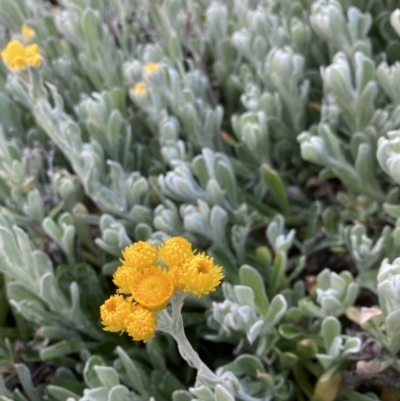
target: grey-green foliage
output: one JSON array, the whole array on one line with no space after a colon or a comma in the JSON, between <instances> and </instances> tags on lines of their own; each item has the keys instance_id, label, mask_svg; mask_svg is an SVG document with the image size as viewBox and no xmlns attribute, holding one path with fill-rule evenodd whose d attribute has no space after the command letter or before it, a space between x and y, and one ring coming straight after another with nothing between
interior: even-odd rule
<instances>
[{"instance_id":1,"label":"grey-green foliage","mask_svg":"<svg viewBox=\"0 0 400 401\"><path fill-rule=\"evenodd\" d=\"M285 298L281 295L277 295L270 301L266 294L261 276L254 268L245 265L239 270L240 284L235 286L225 283L223 285L224 296L225 300L221 303L213 303L212 311L209 317L208 324L213 328L218 330L218 334L206 336L208 338L217 341L228 341L234 343L238 343L239 348L243 346L244 334L251 345L258 339L256 355L262 356L272 345L276 336L275 327L280 321L285 313L287 308L287 304Z\"/></svg>"},{"instance_id":2,"label":"grey-green foliage","mask_svg":"<svg viewBox=\"0 0 400 401\"><path fill-rule=\"evenodd\" d=\"M312 26L317 33L326 40L328 44L332 47L331 52L343 50L349 55L353 55L358 51L368 54L371 52L371 43L367 36L372 24L372 19L370 14L361 12L355 7L349 7L346 13L340 1L334 0L318 0L312 3L310 21Z\"/></svg>"},{"instance_id":3,"label":"grey-green foliage","mask_svg":"<svg viewBox=\"0 0 400 401\"><path fill-rule=\"evenodd\" d=\"M60 281L55 275L51 260L43 251L35 250L26 233L8 218L2 216L1 225L1 262L0 269L2 273L8 275L14 279L7 285L7 293L11 304L15 310L28 320L41 326L42 335L49 338L59 339L70 338L67 343L78 349L83 334L88 335L93 339L101 340L102 334L98 325L88 319L86 312L82 308L82 291L77 282L73 281L64 289L60 288ZM94 280L92 284L94 288L89 292L95 302L102 298L102 292L97 278L90 266L80 268L80 272L86 274L81 277L81 285L86 281ZM43 357L49 351L42 349ZM64 353L68 353L72 351L67 348Z\"/></svg>"},{"instance_id":4,"label":"grey-green foliage","mask_svg":"<svg viewBox=\"0 0 400 401\"><path fill-rule=\"evenodd\" d=\"M380 313L377 314L379 321L374 323L378 327L383 323L385 327L384 334L378 332L380 337L384 336L382 340L384 344L392 354L396 354L400 349L400 343L398 339L399 321L398 317L400 312L399 305L399 296L398 292L399 272L400 259L398 257L390 264L387 259L383 260L377 279L378 280L377 293L378 291ZM376 329L372 331L376 334Z\"/></svg>"},{"instance_id":5,"label":"grey-green foliage","mask_svg":"<svg viewBox=\"0 0 400 401\"><path fill-rule=\"evenodd\" d=\"M359 286L354 280L351 274L347 270L338 274L327 269L325 269L317 276L316 303L306 298L302 299L299 303L300 308L304 314L315 317L324 318L330 316L340 317L348 307L352 306L358 297L359 291Z\"/></svg>"},{"instance_id":6,"label":"grey-green foliage","mask_svg":"<svg viewBox=\"0 0 400 401\"><path fill-rule=\"evenodd\" d=\"M373 239L367 236L366 226L360 224L346 227L344 235L344 241L356 265L358 272L357 281L362 285L376 291L376 282L377 272L383 259L388 257L391 261L397 256L399 248L399 231L397 225L393 230L388 226L384 227L377 241L374 243Z\"/></svg>"},{"instance_id":7,"label":"grey-green foliage","mask_svg":"<svg viewBox=\"0 0 400 401\"><path fill-rule=\"evenodd\" d=\"M325 370L326 371L330 371L334 376L334 371L339 368L340 364L344 362L348 358L349 354L355 353L359 351L361 347L361 340L356 337L351 337L341 334L341 330L342 328L340 322L334 317L326 317L323 321L321 327L321 335L324 343L325 353L320 353L316 355L317 358Z\"/></svg>"},{"instance_id":8,"label":"grey-green foliage","mask_svg":"<svg viewBox=\"0 0 400 401\"><path fill-rule=\"evenodd\" d=\"M10 343L0 341L0 361L7 363L7 374L17 374L27 398L36 401L42 396L52 400L171 400L269 400L314 399L313 384L344 373L361 342L347 335L337 319L359 314L357 330L367 330L387 348L391 366L396 366L398 350L398 242L399 194L399 157L400 97L399 93L400 13L396 0L323 0L141 1L59 0L59 9L41 0L0 0L0 49L11 39L21 39L20 25L29 23L44 58L41 69L12 73L0 62L0 300L10 305L17 327L7 331L8 306L0 314L0 339L9 334L12 341L25 331L24 340L48 341L32 359L70 366L56 370L54 383L34 389L28 368L13 358ZM119 264L122 249L138 239L158 245L169 236L187 237L198 251L207 250L225 270L224 290L199 301L189 298L184 310L188 333L199 320L194 341L231 342L238 356L223 355L215 376L206 371L198 372L195 383L189 369L183 369L167 335L150 340L143 350L121 337L101 332L98 307L110 291L108 280ZM357 310L360 286L379 294L379 307ZM370 397L341 387L331 391L332 398L366 400ZM0 378L0 399L26 400L21 391L7 392ZM307 295L304 276L316 276L317 292ZM208 319L189 308L205 306ZM134 90L139 81L146 85L145 96ZM158 64L157 72L145 72L149 62ZM346 251L356 266L352 276Z\"/></svg>"},{"instance_id":9,"label":"grey-green foliage","mask_svg":"<svg viewBox=\"0 0 400 401\"><path fill-rule=\"evenodd\" d=\"M318 1L312 6L313 14L311 21L318 33L331 43L337 52L333 57L333 63L321 70L326 99L322 106L321 122L318 127L303 133L298 137L303 157L308 160L325 167L324 174L332 174L357 191L381 202L385 200L379 180L380 174L377 170L375 155L378 139L392 129L397 128L399 124L397 106L394 96L395 89L390 85L396 70L396 65L390 68L383 61L377 68L371 57L371 42L366 36L371 26L371 14L361 14L356 8L350 7L347 14L348 23L346 23L342 7L338 1ZM384 92L392 99L394 103L382 103ZM341 35L333 35L333 27L339 31ZM345 134L341 138L335 133L339 130ZM378 158L382 168L384 163Z\"/></svg>"}]
</instances>

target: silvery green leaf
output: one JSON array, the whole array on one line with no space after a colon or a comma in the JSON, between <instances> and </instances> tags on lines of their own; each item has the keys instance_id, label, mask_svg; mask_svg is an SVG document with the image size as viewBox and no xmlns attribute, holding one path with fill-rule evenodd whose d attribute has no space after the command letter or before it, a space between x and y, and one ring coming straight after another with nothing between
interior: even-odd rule
<instances>
[{"instance_id":1,"label":"silvery green leaf","mask_svg":"<svg viewBox=\"0 0 400 401\"><path fill-rule=\"evenodd\" d=\"M289 46L284 48L274 48L269 51L265 65L265 70L267 75L273 84L277 89L289 113L290 122L292 127L298 132L304 129L304 110L308 97L309 82L304 79L304 72L305 60L302 55L294 53Z\"/></svg>"},{"instance_id":2,"label":"silvery green leaf","mask_svg":"<svg viewBox=\"0 0 400 401\"><path fill-rule=\"evenodd\" d=\"M172 400L175 401L193 401L193 399L192 395L188 392L184 390L175 390L172 396Z\"/></svg>"},{"instance_id":3,"label":"silvery green leaf","mask_svg":"<svg viewBox=\"0 0 400 401\"><path fill-rule=\"evenodd\" d=\"M46 392L57 401L66 401L67 399L71 399L71 398L75 400L79 399L80 396L72 391L69 390L63 387L58 386L54 385L48 385L46 388Z\"/></svg>"},{"instance_id":4,"label":"silvery green leaf","mask_svg":"<svg viewBox=\"0 0 400 401\"><path fill-rule=\"evenodd\" d=\"M40 357L44 360L50 360L55 359L68 354L72 354L78 352L82 346L82 342L75 340L64 340L40 350Z\"/></svg>"},{"instance_id":5,"label":"silvery green leaf","mask_svg":"<svg viewBox=\"0 0 400 401\"><path fill-rule=\"evenodd\" d=\"M52 310L60 313L64 312L67 308L68 304L65 298L60 290L56 279L53 273L47 272L40 280L40 294L41 298L45 301Z\"/></svg>"},{"instance_id":6,"label":"silvery green leaf","mask_svg":"<svg viewBox=\"0 0 400 401\"><path fill-rule=\"evenodd\" d=\"M234 401L235 399L234 395L230 393L227 389L225 389L222 385L218 384L215 388L215 401Z\"/></svg>"},{"instance_id":7,"label":"silvery green leaf","mask_svg":"<svg viewBox=\"0 0 400 401\"><path fill-rule=\"evenodd\" d=\"M19 313L25 318L29 321L37 323L37 324L51 326L54 322L61 323L59 317L49 312L44 308L43 304L37 301L33 300L25 299L18 302L10 298L9 302L15 309Z\"/></svg>"},{"instance_id":8,"label":"silvery green leaf","mask_svg":"<svg viewBox=\"0 0 400 401\"><path fill-rule=\"evenodd\" d=\"M245 306L245 305L250 307L255 308L254 300L255 296L253 290L249 287L242 285L237 285L235 286L234 287L234 291L239 304Z\"/></svg>"},{"instance_id":9,"label":"silvery green leaf","mask_svg":"<svg viewBox=\"0 0 400 401\"><path fill-rule=\"evenodd\" d=\"M329 157L325 149L324 144L322 138L317 136L311 135L307 132L302 132L297 138L300 144L301 148L301 154L303 159L307 160L319 165L325 165L327 158Z\"/></svg>"},{"instance_id":10,"label":"silvery green leaf","mask_svg":"<svg viewBox=\"0 0 400 401\"><path fill-rule=\"evenodd\" d=\"M39 222L41 222L44 218L44 207L43 200L38 190L37 189L32 191L31 191L28 196L28 201L26 206L28 210L27 209L27 214L34 219Z\"/></svg>"},{"instance_id":11,"label":"silvery green leaf","mask_svg":"<svg viewBox=\"0 0 400 401\"><path fill-rule=\"evenodd\" d=\"M378 67L376 71L376 74L378 81L383 88L386 93L396 105L400 104L400 97L398 88L400 76L400 63L398 62L390 66L386 62L382 62Z\"/></svg>"},{"instance_id":12,"label":"silvery green leaf","mask_svg":"<svg viewBox=\"0 0 400 401\"><path fill-rule=\"evenodd\" d=\"M342 305L336 298L332 296L326 295L327 296L320 297L319 301L321 305L322 310L327 314L325 315L331 315L336 316L341 314L343 309Z\"/></svg>"},{"instance_id":13,"label":"silvery green leaf","mask_svg":"<svg viewBox=\"0 0 400 401\"><path fill-rule=\"evenodd\" d=\"M100 381L94 368L96 366L103 366L105 365L103 359L98 356L94 355L89 358L85 365L84 371L83 373L86 384L91 388L97 388L101 386L101 381Z\"/></svg>"},{"instance_id":14,"label":"silvery green leaf","mask_svg":"<svg viewBox=\"0 0 400 401\"><path fill-rule=\"evenodd\" d=\"M241 284L249 287L253 290L254 296L254 301L258 311L264 317L268 312L268 307L269 303L268 298L265 291L265 287L261 276L255 269L247 265L245 265L240 268L239 272L239 276Z\"/></svg>"},{"instance_id":15,"label":"silvery green leaf","mask_svg":"<svg viewBox=\"0 0 400 401\"><path fill-rule=\"evenodd\" d=\"M341 326L339 321L334 317L328 317L323 320L321 328L321 334L324 341L325 349L329 350L337 337L340 336L341 332Z\"/></svg>"},{"instance_id":16,"label":"silvery green leaf","mask_svg":"<svg viewBox=\"0 0 400 401\"><path fill-rule=\"evenodd\" d=\"M147 396L148 392L146 388L145 383L143 383L143 379L144 373L142 374L137 366L134 362L122 348L118 346L116 349L116 353L119 355L120 360L123 365L131 386L143 396Z\"/></svg>"},{"instance_id":17,"label":"silvery green leaf","mask_svg":"<svg viewBox=\"0 0 400 401\"><path fill-rule=\"evenodd\" d=\"M204 401L215 401L215 399L214 395L210 389L210 388L203 385L202 386L194 387L190 388L189 391L196 397Z\"/></svg>"},{"instance_id":18,"label":"silvery green leaf","mask_svg":"<svg viewBox=\"0 0 400 401\"><path fill-rule=\"evenodd\" d=\"M110 392L108 388L107 388L103 386L102 387L98 387L92 388L91 389L85 388L83 392L83 397L79 400L82 401L108 401L109 392Z\"/></svg>"},{"instance_id":19,"label":"silvery green leaf","mask_svg":"<svg viewBox=\"0 0 400 401\"><path fill-rule=\"evenodd\" d=\"M275 258L270 275L267 289L267 293L270 298L275 294L279 293L281 288L284 286L284 280L286 279L285 274L287 259L286 253L284 251L280 251L276 254Z\"/></svg>"},{"instance_id":20,"label":"silvery green leaf","mask_svg":"<svg viewBox=\"0 0 400 401\"><path fill-rule=\"evenodd\" d=\"M111 390L113 387L119 385L119 377L117 373L114 368L107 366L94 366L94 370L96 373L98 378L102 384Z\"/></svg>"},{"instance_id":21,"label":"silvery green leaf","mask_svg":"<svg viewBox=\"0 0 400 401\"><path fill-rule=\"evenodd\" d=\"M267 314L265 317L265 321L266 321L268 327L272 327L276 325L281 319L284 315L287 309L287 303L285 299L282 295L276 295L272 300L269 306Z\"/></svg>"},{"instance_id":22,"label":"silvery green leaf","mask_svg":"<svg viewBox=\"0 0 400 401\"><path fill-rule=\"evenodd\" d=\"M131 398L127 396L129 396L129 392L128 388L122 385L117 385L111 388L110 389L110 390L107 401L113 401L128 400Z\"/></svg>"},{"instance_id":23,"label":"silvery green leaf","mask_svg":"<svg viewBox=\"0 0 400 401\"><path fill-rule=\"evenodd\" d=\"M245 260L246 244L250 230L250 228L246 226L236 225L236 224L232 226L231 233L231 237L232 247L235 254L239 263Z\"/></svg>"},{"instance_id":24,"label":"silvery green leaf","mask_svg":"<svg viewBox=\"0 0 400 401\"><path fill-rule=\"evenodd\" d=\"M283 215L288 215L290 211L290 208L286 192L285 187L281 178L278 172L268 166L269 165L264 164L261 169L261 175L269 190L275 199L278 204L278 206L282 211Z\"/></svg>"},{"instance_id":25,"label":"silvery green leaf","mask_svg":"<svg viewBox=\"0 0 400 401\"><path fill-rule=\"evenodd\" d=\"M263 326L264 326L264 322L261 320L259 320L253 324L248 331L247 336L247 338L250 344L253 344L259 335L261 331Z\"/></svg>"},{"instance_id":26,"label":"silvery green leaf","mask_svg":"<svg viewBox=\"0 0 400 401\"><path fill-rule=\"evenodd\" d=\"M137 224L134 231L135 237L138 240L142 241L146 241L150 239L152 233L152 229L151 226L145 223L141 223Z\"/></svg>"},{"instance_id":27,"label":"silvery green leaf","mask_svg":"<svg viewBox=\"0 0 400 401\"><path fill-rule=\"evenodd\" d=\"M37 390L36 390L32 381L31 375L30 371L26 365L22 364L16 364L15 367L18 374L19 379L25 392L28 394L31 401L39 401L42 399L41 398Z\"/></svg>"},{"instance_id":28,"label":"silvery green leaf","mask_svg":"<svg viewBox=\"0 0 400 401\"><path fill-rule=\"evenodd\" d=\"M400 36L400 10L398 9L397 9L392 12L390 19L391 24L395 30L398 35Z\"/></svg>"},{"instance_id":29,"label":"silvery green leaf","mask_svg":"<svg viewBox=\"0 0 400 401\"><path fill-rule=\"evenodd\" d=\"M342 353L342 355L346 355L352 353L356 353L360 351L362 344L362 342L360 338L354 337L352 338L346 339L344 343L344 349Z\"/></svg>"},{"instance_id":30,"label":"silvery green leaf","mask_svg":"<svg viewBox=\"0 0 400 401\"><path fill-rule=\"evenodd\" d=\"M316 354L316 357L325 370L329 369L332 365L334 361L334 357L328 355L320 354Z\"/></svg>"}]
</instances>

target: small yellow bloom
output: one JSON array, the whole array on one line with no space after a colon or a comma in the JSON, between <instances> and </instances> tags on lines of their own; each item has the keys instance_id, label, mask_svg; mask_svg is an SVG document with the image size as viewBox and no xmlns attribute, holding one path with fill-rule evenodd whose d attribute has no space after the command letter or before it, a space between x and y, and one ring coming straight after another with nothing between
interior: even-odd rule
<instances>
[{"instance_id":1,"label":"small yellow bloom","mask_svg":"<svg viewBox=\"0 0 400 401\"><path fill-rule=\"evenodd\" d=\"M173 237L166 240L163 245L159 246L159 254L162 261L170 268L172 268L177 265L181 265L193 256L192 246L191 243L182 237Z\"/></svg>"},{"instance_id":2,"label":"small yellow bloom","mask_svg":"<svg viewBox=\"0 0 400 401\"><path fill-rule=\"evenodd\" d=\"M138 276L141 277L141 271L137 270L132 267L123 265L119 267L116 271L113 276L113 283L120 288L116 291L119 293L130 294L129 288Z\"/></svg>"},{"instance_id":3,"label":"small yellow bloom","mask_svg":"<svg viewBox=\"0 0 400 401\"><path fill-rule=\"evenodd\" d=\"M155 316L149 310L138 305L132 307L132 311L126 318L124 324L126 325L127 333L136 341L142 341L147 342L150 338L154 337L156 328L157 320Z\"/></svg>"},{"instance_id":4,"label":"small yellow bloom","mask_svg":"<svg viewBox=\"0 0 400 401\"><path fill-rule=\"evenodd\" d=\"M170 275L172 279L174 286L176 290L183 290L185 286L182 276L183 270L183 264L191 258L193 257L192 247L191 243L182 237L174 237L165 241L165 243L159 247L159 252L160 258L169 268Z\"/></svg>"},{"instance_id":5,"label":"small yellow bloom","mask_svg":"<svg viewBox=\"0 0 400 401\"><path fill-rule=\"evenodd\" d=\"M123 331L126 329L124 322L127 316L132 312L133 304L120 295L112 295L100 308L100 312L103 326L104 324L103 330L108 331L114 332Z\"/></svg>"},{"instance_id":6,"label":"small yellow bloom","mask_svg":"<svg viewBox=\"0 0 400 401\"><path fill-rule=\"evenodd\" d=\"M147 96L147 87L143 82L139 82L134 86L133 91L133 95L140 97L144 97L143 98Z\"/></svg>"},{"instance_id":7,"label":"small yellow bloom","mask_svg":"<svg viewBox=\"0 0 400 401\"><path fill-rule=\"evenodd\" d=\"M26 42L29 42L35 35L35 31L31 28L28 25L24 24L21 29L21 33L23 38Z\"/></svg>"},{"instance_id":8,"label":"small yellow bloom","mask_svg":"<svg viewBox=\"0 0 400 401\"><path fill-rule=\"evenodd\" d=\"M150 62L149 62L145 64L144 68L144 72L145 76L149 76L154 73L158 73L160 70L160 66L157 64Z\"/></svg>"},{"instance_id":9,"label":"small yellow bloom","mask_svg":"<svg viewBox=\"0 0 400 401\"><path fill-rule=\"evenodd\" d=\"M34 44L30 45L25 48L26 58L29 65L39 69L40 66L42 61L42 57L40 55L40 50L37 44Z\"/></svg>"},{"instance_id":10,"label":"small yellow bloom","mask_svg":"<svg viewBox=\"0 0 400 401\"><path fill-rule=\"evenodd\" d=\"M39 48L36 44L25 47L20 41L16 40L11 40L7 45L5 49L1 52L1 56L4 62L10 70L15 70L27 68L28 66L32 66L36 68L40 67L42 59Z\"/></svg>"},{"instance_id":11,"label":"small yellow bloom","mask_svg":"<svg viewBox=\"0 0 400 401\"><path fill-rule=\"evenodd\" d=\"M149 267L155 264L158 258L158 253L156 247L152 244L148 242L140 241L125 248L122 253L124 260L121 260L124 265L140 270L144 268Z\"/></svg>"},{"instance_id":12,"label":"small yellow bloom","mask_svg":"<svg viewBox=\"0 0 400 401\"><path fill-rule=\"evenodd\" d=\"M137 303L146 308L152 311L158 311L166 307L174 291L174 284L169 276L168 271L159 266L155 266L154 269L149 269L139 278L135 280L129 288L130 292Z\"/></svg>"},{"instance_id":13,"label":"small yellow bloom","mask_svg":"<svg viewBox=\"0 0 400 401\"><path fill-rule=\"evenodd\" d=\"M203 254L197 255L187 261L182 268L182 278L184 285L184 291L193 293L199 297L204 294L214 291L224 277L221 266L214 265L214 259Z\"/></svg>"},{"instance_id":14,"label":"small yellow bloom","mask_svg":"<svg viewBox=\"0 0 400 401\"><path fill-rule=\"evenodd\" d=\"M16 40L11 40L7 45L5 49L1 52L1 56L5 64L11 69L26 68L27 64L25 57L25 47L21 42Z\"/></svg>"}]
</instances>

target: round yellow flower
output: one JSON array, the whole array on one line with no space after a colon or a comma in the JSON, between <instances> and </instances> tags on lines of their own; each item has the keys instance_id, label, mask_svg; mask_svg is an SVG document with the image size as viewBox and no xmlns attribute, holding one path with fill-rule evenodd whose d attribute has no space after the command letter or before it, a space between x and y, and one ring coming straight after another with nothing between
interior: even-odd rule
<instances>
[{"instance_id":1,"label":"round yellow flower","mask_svg":"<svg viewBox=\"0 0 400 401\"><path fill-rule=\"evenodd\" d=\"M134 305L132 311L126 318L124 323L126 326L127 333L136 341L142 341L147 342L150 338L154 337L156 328L157 321L155 316L148 309L144 308L139 305Z\"/></svg>"},{"instance_id":2,"label":"round yellow flower","mask_svg":"<svg viewBox=\"0 0 400 401\"><path fill-rule=\"evenodd\" d=\"M147 87L143 82L139 82L134 86L133 91L133 95L136 96L141 97L143 98L147 96Z\"/></svg>"},{"instance_id":3,"label":"round yellow flower","mask_svg":"<svg viewBox=\"0 0 400 401\"><path fill-rule=\"evenodd\" d=\"M42 58L40 54L40 50L37 44L33 44L28 46L25 48L26 59L29 65L38 68L40 67L42 60Z\"/></svg>"},{"instance_id":4,"label":"round yellow flower","mask_svg":"<svg viewBox=\"0 0 400 401\"><path fill-rule=\"evenodd\" d=\"M150 62L149 62L145 64L144 68L144 72L145 76L150 76L151 74L158 73L160 70L160 66L157 64Z\"/></svg>"},{"instance_id":5,"label":"round yellow flower","mask_svg":"<svg viewBox=\"0 0 400 401\"><path fill-rule=\"evenodd\" d=\"M221 266L214 265L214 259L203 254L197 255L187 261L182 268L182 278L184 285L184 291L193 293L199 297L204 294L214 291L224 277Z\"/></svg>"},{"instance_id":6,"label":"round yellow flower","mask_svg":"<svg viewBox=\"0 0 400 401\"><path fill-rule=\"evenodd\" d=\"M140 241L129 246L122 251L122 253L124 260L121 260L124 265L140 270L144 268L149 267L155 264L158 258L158 253L156 247L152 244L148 242Z\"/></svg>"},{"instance_id":7,"label":"round yellow flower","mask_svg":"<svg viewBox=\"0 0 400 401\"><path fill-rule=\"evenodd\" d=\"M24 45L18 40L11 40L7 45L5 49L1 52L1 56L4 62L10 69L14 70L26 68L27 64Z\"/></svg>"},{"instance_id":8,"label":"round yellow flower","mask_svg":"<svg viewBox=\"0 0 400 401\"><path fill-rule=\"evenodd\" d=\"M173 237L166 240L164 244L159 247L159 254L162 261L171 269L175 266L180 265L184 263L193 256L192 246L191 243L182 237Z\"/></svg>"},{"instance_id":9,"label":"round yellow flower","mask_svg":"<svg viewBox=\"0 0 400 401\"><path fill-rule=\"evenodd\" d=\"M132 267L123 265L119 267L116 271L113 276L113 280L114 284L120 288L116 292L127 294L131 294L129 288L138 276L141 276L141 270L138 270Z\"/></svg>"},{"instance_id":10,"label":"round yellow flower","mask_svg":"<svg viewBox=\"0 0 400 401\"><path fill-rule=\"evenodd\" d=\"M141 277L136 279L129 288L130 292L137 303L146 308L152 311L158 311L166 307L174 291L174 285L166 270L159 266L155 266L153 270L151 267L148 271L143 273Z\"/></svg>"},{"instance_id":11,"label":"round yellow flower","mask_svg":"<svg viewBox=\"0 0 400 401\"><path fill-rule=\"evenodd\" d=\"M35 31L31 28L28 25L24 24L21 29L21 33L23 38L26 42L29 42L35 35Z\"/></svg>"},{"instance_id":12,"label":"round yellow flower","mask_svg":"<svg viewBox=\"0 0 400 401\"><path fill-rule=\"evenodd\" d=\"M133 304L120 295L112 295L100 308L100 313L103 326L104 324L103 330L113 332L124 331L126 328L124 324L126 317L130 314L132 310Z\"/></svg>"}]
</instances>

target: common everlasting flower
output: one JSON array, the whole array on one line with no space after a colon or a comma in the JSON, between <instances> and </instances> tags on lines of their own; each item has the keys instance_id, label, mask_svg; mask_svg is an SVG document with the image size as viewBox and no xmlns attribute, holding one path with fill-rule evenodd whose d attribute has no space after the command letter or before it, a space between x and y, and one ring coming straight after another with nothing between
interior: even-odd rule
<instances>
[{"instance_id":1,"label":"common everlasting flower","mask_svg":"<svg viewBox=\"0 0 400 401\"><path fill-rule=\"evenodd\" d=\"M222 267L214 265L214 259L203 254L197 255L187 261L182 268L182 274L184 286L184 291L192 293L199 297L204 294L214 291L220 283L224 276L222 272Z\"/></svg>"},{"instance_id":2,"label":"common everlasting flower","mask_svg":"<svg viewBox=\"0 0 400 401\"><path fill-rule=\"evenodd\" d=\"M134 86L133 91L133 95L140 97L144 97L143 98L147 96L147 87L143 82L139 82Z\"/></svg>"},{"instance_id":3,"label":"common everlasting flower","mask_svg":"<svg viewBox=\"0 0 400 401\"><path fill-rule=\"evenodd\" d=\"M124 322L126 318L126 316L130 314L132 310L133 304L120 295L113 295L101 306L100 311L101 316L104 327L103 329L106 331L116 332L125 330Z\"/></svg>"},{"instance_id":4,"label":"common everlasting flower","mask_svg":"<svg viewBox=\"0 0 400 401\"><path fill-rule=\"evenodd\" d=\"M147 342L150 338L154 337L156 326L157 321L153 313L147 309L141 306L136 305L132 307L132 312L126 317L125 322L127 333L136 341L142 341Z\"/></svg>"},{"instance_id":5,"label":"common everlasting flower","mask_svg":"<svg viewBox=\"0 0 400 401\"><path fill-rule=\"evenodd\" d=\"M156 247L152 244L148 242L140 241L125 248L122 253L124 260L121 260L125 266L129 266L136 269L140 270L146 267L151 266L155 264L158 258L158 253Z\"/></svg>"},{"instance_id":6,"label":"common everlasting flower","mask_svg":"<svg viewBox=\"0 0 400 401\"><path fill-rule=\"evenodd\" d=\"M173 293L174 287L173 283L166 269L159 267L159 269L149 269L149 271L142 274L135 282L131 284L130 288L132 295L137 302L141 305L152 311L158 311L164 308L168 303Z\"/></svg>"},{"instance_id":7,"label":"common everlasting flower","mask_svg":"<svg viewBox=\"0 0 400 401\"><path fill-rule=\"evenodd\" d=\"M157 248L150 243L141 241L134 243L122 251L121 265L114 274L113 281L118 287L117 294L110 297L100 308L102 322L106 331L126 331L134 340L146 342L149 338L153 337L157 326L157 316L159 312L166 308L176 292L185 293L191 293L199 297L215 290L223 278L222 267L215 265L213 258L207 256L203 253L199 254L192 250L192 243L181 237L173 237Z\"/></svg>"},{"instance_id":8,"label":"common everlasting flower","mask_svg":"<svg viewBox=\"0 0 400 401\"><path fill-rule=\"evenodd\" d=\"M28 25L24 24L21 29L21 33L23 38L25 42L29 42L35 35L35 31L31 28Z\"/></svg>"},{"instance_id":9,"label":"common everlasting flower","mask_svg":"<svg viewBox=\"0 0 400 401\"><path fill-rule=\"evenodd\" d=\"M174 238L167 239L164 244L159 247L159 255L161 259L170 269L177 265L181 265L188 259L193 256L192 246L190 242L185 239L181 237L172 237Z\"/></svg>"},{"instance_id":10,"label":"common everlasting flower","mask_svg":"<svg viewBox=\"0 0 400 401\"><path fill-rule=\"evenodd\" d=\"M1 56L4 62L8 68L14 71L20 69L24 69L30 66L37 68L41 66L42 59L39 48L37 44L33 44L25 47L20 41L16 40L11 40L7 45L5 49L1 52Z\"/></svg>"},{"instance_id":11,"label":"common everlasting flower","mask_svg":"<svg viewBox=\"0 0 400 401\"><path fill-rule=\"evenodd\" d=\"M144 72L145 76L149 76L160 71L160 66L157 64L150 62L149 62L145 64L144 68Z\"/></svg>"}]
</instances>

